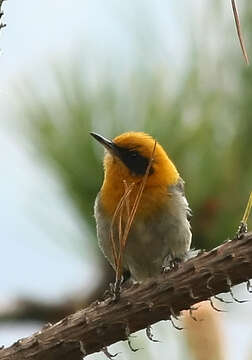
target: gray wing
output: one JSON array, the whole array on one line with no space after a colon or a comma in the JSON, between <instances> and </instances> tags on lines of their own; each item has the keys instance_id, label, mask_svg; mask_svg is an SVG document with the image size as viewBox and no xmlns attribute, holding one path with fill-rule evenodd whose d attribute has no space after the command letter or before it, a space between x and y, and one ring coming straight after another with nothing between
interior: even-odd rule
<instances>
[{"instance_id":1,"label":"gray wing","mask_svg":"<svg viewBox=\"0 0 252 360\"><path fill-rule=\"evenodd\" d=\"M184 180L180 177L176 185L175 186L176 190L182 194L180 195L182 195L186 205L187 215L187 219L190 220L192 216L192 212L190 208L187 200L185 194L184 184L185 184Z\"/></svg>"}]
</instances>

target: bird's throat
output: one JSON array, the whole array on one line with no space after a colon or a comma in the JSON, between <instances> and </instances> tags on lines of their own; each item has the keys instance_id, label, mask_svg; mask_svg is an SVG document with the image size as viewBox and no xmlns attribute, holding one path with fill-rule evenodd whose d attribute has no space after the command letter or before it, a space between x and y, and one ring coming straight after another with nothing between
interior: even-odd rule
<instances>
[{"instance_id":1,"label":"bird's throat","mask_svg":"<svg viewBox=\"0 0 252 360\"><path fill-rule=\"evenodd\" d=\"M151 214L153 214L161 208L165 202L169 200L168 190L167 186L148 186L144 188L137 210L136 217L147 217ZM101 199L102 205L107 213L112 217L113 217L117 207L125 193L126 189L125 182L117 182L113 184L105 181L102 187L101 192ZM127 198L124 202L124 208L128 207L130 212L133 207L140 190L141 182L138 181L137 183L134 183L132 190ZM128 188L132 183L127 183Z\"/></svg>"}]
</instances>

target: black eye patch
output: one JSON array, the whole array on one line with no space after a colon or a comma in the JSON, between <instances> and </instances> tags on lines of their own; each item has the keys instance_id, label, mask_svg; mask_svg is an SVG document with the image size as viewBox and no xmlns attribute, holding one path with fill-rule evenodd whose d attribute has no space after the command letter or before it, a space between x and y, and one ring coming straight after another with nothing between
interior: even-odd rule
<instances>
[{"instance_id":1,"label":"black eye patch","mask_svg":"<svg viewBox=\"0 0 252 360\"><path fill-rule=\"evenodd\" d=\"M130 149L117 146L117 155L124 164L128 167L132 174L137 175L144 175L146 172L149 163L149 159L143 156L135 149ZM151 166L149 174L152 174L154 171L152 167Z\"/></svg>"}]
</instances>

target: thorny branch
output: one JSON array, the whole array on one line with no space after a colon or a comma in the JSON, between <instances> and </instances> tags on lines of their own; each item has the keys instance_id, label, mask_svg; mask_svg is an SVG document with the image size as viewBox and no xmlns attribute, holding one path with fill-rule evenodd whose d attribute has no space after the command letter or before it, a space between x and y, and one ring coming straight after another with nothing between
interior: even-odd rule
<instances>
[{"instance_id":1,"label":"thorny branch","mask_svg":"<svg viewBox=\"0 0 252 360\"><path fill-rule=\"evenodd\" d=\"M91 353L102 351L109 358L113 358L114 354L110 353L106 346L121 340L129 340L129 335L141 329L147 328L148 335L152 338L150 325L162 320L169 320L173 321L173 317L177 318L182 310L189 309L194 310L193 304L209 299L213 304L212 297L220 293L229 292L236 301L231 287L242 282L247 282L247 291L252 292L252 287L249 280L252 276L252 232L246 234L241 238L226 242L209 252L205 252L182 264L177 270L173 270L156 278L151 279L141 284L134 285L129 288L122 290L119 301L115 302L109 297L102 301L93 303L88 307L65 318L53 325L49 324L40 331L27 338L21 339L8 348L0 350L0 360L19 360L23 359L38 360L58 360L63 358L67 360L78 360Z\"/></svg>"}]
</instances>

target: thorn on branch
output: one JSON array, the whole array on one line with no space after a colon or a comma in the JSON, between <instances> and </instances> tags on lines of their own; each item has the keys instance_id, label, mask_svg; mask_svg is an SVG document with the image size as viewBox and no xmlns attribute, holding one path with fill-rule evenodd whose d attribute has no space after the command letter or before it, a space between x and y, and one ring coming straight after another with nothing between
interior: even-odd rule
<instances>
[{"instance_id":1,"label":"thorn on branch","mask_svg":"<svg viewBox=\"0 0 252 360\"><path fill-rule=\"evenodd\" d=\"M110 354L110 352L109 352L107 347L103 347L101 350L105 355L107 358L111 360L116 357L119 353L119 352L115 354Z\"/></svg>"},{"instance_id":2,"label":"thorn on branch","mask_svg":"<svg viewBox=\"0 0 252 360\"><path fill-rule=\"evenodd\" d=\"M177 326L174 321L172 317L173 316L170 316L170 320L172 324L172 326L176 329L180 331L185 329L182 327Z\"/></svg>"},{"instance_id":3,"label":"thorn on branch","mask_svg":"<svg viewBox=\"0 0 252 360\"><path fill-rule=\"evenodd\" d=\"M155 342L155 343L160 342L159 340L155 339L154 338L152 332L152 330L151 325L148 325L146 329L146 335L150 341Z\"/></svg>"},{"instance_id":4,"label":"thorn on branch","mask_svg":"<svg viewBox=\"0 0 252 360\"><path fill-rule=\"evenodd\" d=\"M129 347L132 352L136 352L140 350L140 348L135 348L132 346L130 338L128 338L127 341Z\"/></svg>"},{"instance_id":5,"label":"thorn on branch","mask_svg":"<svg viewBox=\"0 0 252 360\"><path fill-rule=\"evenodd\" d=\"M232 297L232 299L235 299L233 300L239 304L242 304L246 302L248 302L248 300L241 300L236 298L238 297L235 297L233 291L231 287L230 286L229 292Z\"/></svg>"},{"instance_id":6,"label":"thorn on branch","mask_svg":"<svg viewBox=\"0 0 252 360\"><path fill-rule=\"evenodd\" d=\"M198 299L198 296L195 296L191 287L189 291L189 297L190 295L191 299L196 300Z\"/></svg>"},{"instance_id":7,"label":"thorn on branch","mask_svg":"<svg viewBox=\"0 0 252 360\"><path fill-rule=\"evenodd\" d=\"M244 303L249 301L247 300L240 300L235 297L232 289L232 282L230 278L228 276L227 279L227 286L228 284L230 294L234 301L238 303Z\"/></svg>"},{"instance_id":8,"label":"thorn on branch","mask_svg":"<svg viewBox=\"0 0 252 360\"><path fill-rule=\"evenodd\" d=\"M212 295L213 288L210 285L210 281L214 279L214 275L211 275L207 281L207 282L206 286L208 290L209 290L211 295ZM233 302L231 301L225 300L222 298L216 295L214 295L213 298L220 301L220 302L228 304ZM213 302L211 298L209 300L213 309L217 311L225 311L223 310L217 309L215 305L214 306Z\"/></svg>"},{"instance_id":9,"label":"thorn on branch","mask_svg":"<svg viewBox=\"0 0 252 360\"><path fill-rule=\"evenodd\" d=\"M209 301L211 305L211 306L213 309L214 310L218 312L225 312L227 311L217 308L214 304L212 298L209 298L208 302Z\"/></svg>"},{"instance_id":10,"label":"thorn on branch","mask_svg":"<svg viewBox=\"0 0 252 360\"><path fill-rule=\"evenodd\" d=\"M84 344L81 340L79 343L80 347L80 351L84 359L86 357L87 353L87 351L85 349Z\"/></svg>"},{"instance_id":11,"label":"thorn on branch","mask_svg":"<svg viewBox=\"0 0 252 360\"><path fill-rule=\"evenodd\" d=\"M242 300L238 299L234 296L232 288L230 288L230 294L234 301L238 303L245 303L249 301L247 300Z\"/></svg>"},{"instance_id":12,"label":"thorn on branch","mask_svg":"<svg viewBox=\"0 0 252 360\"><path fill-rule=\"evenodd\" d=\"M191 318L192 319L197 322L199 320L193 315L193 311L195 311L199 308L196 308L190 307L189 312L189 314Z\"/></svg>"},{"instance_id":13,"label":"thorn on branch","mask_svg":"<svg viewBox=\"0 0 252 360\"><path fill-rule=\"evenodd\" d=\"M226 304L230 304L234 302L228 300L224 300L224 299L216 295L212 297L216 298L215 299L221 302Z\"/></svg>"},{"instance_id":14,"label":"thorn on branch","mask_svg":"<svg viewBox=\"0 0 252 360\"><path fill-rule=\"evenodd\" d=\"M125 328L125 336L126 334L127 342L129 347L132 352L136 352L141 349L137 348L134 348L131 343L130 336L131 336L130 333L129 325L127 324Z\"/></svg>"},{"instance_id":15,"label":"thorn on branch","mask_svg":"<svg viewBox=\"0 0 252 360\"><path fill-rule=\"evenodd\" d=\"M252 293L252 286L250 280L247 280L246 287L247 287L247 291L250 293Z\"/></svg>"},{"instance_id":16,"label":"thorn on branch","mask_svg":"<svg viewBox=\"0 0 252 360\"><path fill-rule=\"evenodd\" d=\"M177 320L179 320L178 316L179 314L180 313L175 313L175 312L172 306L170 308L171 315Z\"/></svg>"}]
</instances>

